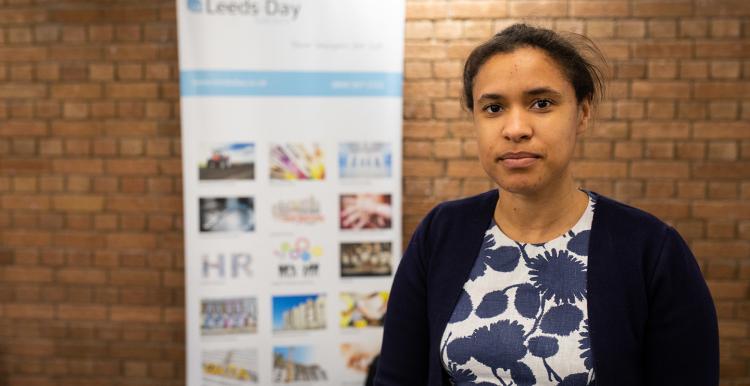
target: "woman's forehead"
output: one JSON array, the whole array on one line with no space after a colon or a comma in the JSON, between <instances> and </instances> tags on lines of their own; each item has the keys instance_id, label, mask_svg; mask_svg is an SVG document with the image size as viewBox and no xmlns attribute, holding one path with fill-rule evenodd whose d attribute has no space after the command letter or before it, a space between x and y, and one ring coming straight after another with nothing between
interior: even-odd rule
<instances>
[{"instance_id":1,"label":"woman's forehead","mask_svg":"<svg viewBox=\"0 0 750 386\"><path fill-rule=\"evenodd\" d=\"M523 47L508 53L501 53L492 56L481 66L474 80L473 88L475 98L479 98L481 94L489 92L496 94L517 94L536 89L547 88L553 89L562 94L573 91L572 86L564 75L558 63L543 51L539 49Z\"/></svg>"}]
</instances>

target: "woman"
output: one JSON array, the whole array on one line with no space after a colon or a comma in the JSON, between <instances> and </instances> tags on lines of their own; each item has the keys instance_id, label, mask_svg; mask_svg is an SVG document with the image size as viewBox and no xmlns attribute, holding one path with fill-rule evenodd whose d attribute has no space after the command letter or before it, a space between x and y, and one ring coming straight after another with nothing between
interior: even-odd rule
<instances>
[{"instance_id":1,"label":"woman","mask_svg":"<svg viewBox=\"0 0 750 386\"><path fill-rule=\"evenodd\" d=\"M576 187L569 168L577 138L586 130L601 89L599 71L581 56L573 44L549 30L514 24L474 50L467 60L464 71L464 98L478 133L479 157L483 168L500 188L477 196L441 204L431 211L417 228L396 273L388 307L376 385L631 385L718 385L718 332L714 306L695 259L677 231L647 213Z\"/></svg>"}]
</instances>

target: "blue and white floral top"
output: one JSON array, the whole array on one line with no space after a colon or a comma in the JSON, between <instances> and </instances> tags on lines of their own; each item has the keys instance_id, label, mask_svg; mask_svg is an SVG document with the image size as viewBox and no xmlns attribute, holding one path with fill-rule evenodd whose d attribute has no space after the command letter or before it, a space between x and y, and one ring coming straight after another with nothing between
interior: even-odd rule
<instances>
[{"instance_id":1,"label":"blue and white floral top","mask_svg":"<svg viewBox=\"0 0 750 386\"><path fill-rule=\"evenodd\" d=\"M593 361L588 333L586 292L588 244L595 203L594 198L590 196L588 206L579 221L566 233L550 241L540 244L524 244L516 242L504 234L494 222L486 232L482 247L441 339L441 355L442 361L454 384L459 386L478 385L512 385L521 386L540 385L585 386L594 384Z\"/></svg>"}]
</instances>

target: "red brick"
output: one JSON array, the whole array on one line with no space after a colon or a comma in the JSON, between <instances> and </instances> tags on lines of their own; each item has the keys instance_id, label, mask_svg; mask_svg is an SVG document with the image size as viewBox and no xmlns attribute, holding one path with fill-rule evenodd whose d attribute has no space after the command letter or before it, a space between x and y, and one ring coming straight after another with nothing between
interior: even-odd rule
<instances>
[{"instance_id":1,"label":"red brick","mask_svg":"<svg viewBox=\"0 0 750 386\"><path fill-rule=\"evenodd\" d=\"M464 38L481 39L485 39L492 35L492 22L485 20L465 20L464 23Z\"/></svg>"},{"instance_id":2,"label":"red brick","mask_svg":"<svg viewBox=\"0 0 750 386\"><path fill-rule=\"evenodd\" d=\"M700 241L693 243L692 250L695 255L712 259L723 258L744 258L750 255L750 242L746 241L735 241L724 240L720 241Z\"/></svg>"},{"instance_id":3,"label":"red brick","mask_svg":"<svg viewBox=\"0 0 750 386\"><path fill-rule=\"evenodd\" d=\"M105 164L105 169L108 174L121 175L154 175L158 173L157 164L156 160L142 159L123 159L121 160L107 160Z\"/></svg>"},{"instance_id":4,"label":"red brick","mask_svg":"<svg viewBox=\"0 0 750 386\"><path fill-rule=\"evenodd\" d=\"M695 43L695 54L696 58L706 58L710 59L721 58L747 58L750 54L747 52L750 51L750 43L744 42L718 41L699 41Z\"/></svg>"},{"instance_id":5,"label":"red brick","mask_svg":"<svg viewBox=\"0 0 750 386\"><path fill-rule=\"evenodd\" d=\"M71 44L66 44L63 46L53 46L49 48L48 58L59 61L87 61L102 60L102 48L95 46L78 46Z\"/></svg>"},{"instance_id":6,"label":"red brick","mask_svg":"<svg viewBox=\"0 0 750 386\"><path fill-rule=\"evenodd\" d=\"M0 270L4 282L11 283L47 283L52 282L53 272L50 268L36 267L14 266L8 266L10 267L5 267Z\"/></svg>"},{"instance_id":7,"label":"red brick","mask_svg":"<svg viewBox=\"0 0 750 386\"><path fill-rule=\"evenodd\" d=\"M708 78L708 63L704 61L682 61L680 67L680 77L684 79L704 79Z\"/></svg>"},{"instance_id":8,"label":"red brick","mask_svg":"<svg viewBox=\"0 0 750 386\"><path fill-rule=\"evenodd\" d=\"M47 91L47 87L43 84L10 83L3 82L0 86L0 98L41 98L46 96ZM2 57L1 52L0 57Z\"/></svg>"},{"instance_id":9,"label":"red brick","mask_svg":"<svg viewBox=\"0 0 750 386\"><path fill-rule=\"evenodd\" d=\"M47 11L40 9L28 9L18 8L16 9L6 9L0 10L0 24L16 24L27 25L31 23L37 23L47 21Z\"/></svg>"},{"instance_id":10,"label":"red brick","mask_svg":"<svg viewBox=\"0 0 750 386\"><path fill-rule=\"evenodd\" d=\"M695 138L708 139L726 139L730 140L745 139L750 139L750 122L744 122L740 121L734 122L721 122L701 121L693 123L693 135Z\"/></svg>"},{"instance_id":11,"label":"red brick","mask_svg":"<svg viewBox=\"0 0 750 386\"><path fill-rule=\"evenodd\" d=\"M6 62L34 62L46 60L48 57L48 50L44 47L0 47L0 57Z\"/></svg>"},{"instance_id":12,"label":"red brick","mask_svg":"<svg viewBox=\"0 0 750 386\"><path fill-rule=\"evenodd\" d=\"M573 175L577 178L622 178L627 176L627 163L614 161L577 161L572 164L573 170Z\"/></svg>"},{"instance_id":13,"label":"red brick","mask_svg":"<svg viewBox=\"0 0 750 386\"><path fill-rule=\"evenodd\" d=\"M611 142L593 141L587 141L583 143L583 156L588 159L610 159L612 154L612 146Z\"/></svg>"},{"instance_id":14,"label":"red brick","mask_svg":"<svg viewBox=\"0 0 750 386\"><path fill-rule=\"evenodd\" d=\"M152 44L145 44L142 43L138 44L122 44L110 45L107 49L107 60L124 61L150 61L158 59L159 46Z\"/></svg>"},{"instance_id":15,"label":"red brick","mask_svg":"<svg viewBox=\"0 0 750 386\"><path fill-rule=\"evenodd\" d=\"M640 159L643 155L643 143L639 142L616 142L614 150L614 157L617 159Z\"/></svg>"},{"instance_id":16,"label":"red brick","mask_svg":"<svg viewBox=\"0 0 750 386\"><path fill-rule=\"evenodd\" d=\"M636 19L625 19L614 23L615 29L615 36L622 38L643 38L646 33L646 26L645 21Z\"/></svg>"},{"instance_id":17,"label":"red brick","mask_svg":"<svg viewBox=\"0 0 750 386\"><path fill-rule=\"evenodd\" d=\"M635 58L668 58L672 59L679 58L688 58L692 57L693 51L692 42L674 41L672 42L640 42L635 44L633 53Z\"/></svg>"},{"instance_id":18,"label":"red brick","mask_svg":"<svg viewBox=\"0 0 750 386\"><path fill-rule=\"evenodd\" d=\"M432 104L428 101L405 101L403 108L403 114L405 119L427 119L432 118Z\"/></svg>"},{"instance_id":19,"label":"red brick","mask_svg":"<svg viewBox=\"0 0 750 386\"><path fill-rule=\"evenodd\" d=\"M721 1L712 1L708 2L700 1L695 3L695 10L697 15L714 16L731 16L736 17L742 15L750 15L750 6L746 1L740 0L723 0Z\"/></svg>"},{"instance_id":20,"label":"red brick","mask_svg":"<svg viewBox=\"0 0 750 386\"><path fill-rule=\"evenodd\" d=\"M89 65L89 76L91 80L105 81L114 79L114 66L109 63L97 63Z\"/></svg>"},{"instance_id":21,"label":"red brick","mask_svg":"<svg viewBox=\"0 0 750 386\"><path fill-rule=\"evenodd\" d=\"M454 100L448 100L444 101L439 101L433 102L435 118L440 119L455 119L459 118L464 117L466 113L463 110L459 104Z\"/></svg>"},{"instance_id":22,"label":"red brick","mask_svg":"<svg viewBox=\"0 0 750 386\"><path fill-rule=\"evenodd\" d=\"M738 118L740 109L738 103L734 101L713 101L709 103L709 117L713 120L735 120Z\"/></svg>"},{"instance_id":23,"label":"red brick","mask_svg":"<svg viewBox=\"0 0 750 386\"><path fill-rule=\"evenodd\" d=\"M467 161L469 160L450 160L447 164L447 170L445 175L449 177L470 177L479 178L486 177L484 170L479 162L475 160Z\"/></svg>"},{"instance_id":24,"label":"red brick","mask_svg":"<svg viewBox=\"0 0 750 386\"><path fill-rule=\"evenodd\" d=\"M160 276L158 271L152 270L119 269L118 270L112 271L110 275L111 277L110 283L116 285L136 287L140 287L144 286L149 287L156 287L160 285Z\"/></svg>"},{"instance_id":25,"label":"red brick","mask_svg":"<svg viewBox=\"0 0 750 386\"><path fill-rule=\"evenodd\" d=\"M614 36L614 28L616 24L610 20L594 19L588 19L586 22L586 36L593 39L602 38L609 38Z\"/></svg>"},{"instance_id":26,"label":"red brick","mask_svg":"<svg viewBox=\"0 0 750 386\"><path fill-rule=\"evenodd\" d=\"M427 99L445 97L447 89L445 81L409 81L404 83L404 98L423 98Z\"/></svg>"},{"instance_id":27,"label":"red brick","mask_svg":"<svg viewBox=\"0 0 750 386\"><path fill-rule=\"evenodd\" d=\"M619 139L626 138L628 134L628 127L625 123L621 122L611 122L597 121L594 126L589 129L588 137L593 138L600 138Z\"/></svg>"},{"instance_id":28,"label":"red brick","mask_svg":"<svg viewBox=\"0 0 750 386\"><path fill-rule=\"evenodd\" d=\"M155 83L113 83L107 85L106 92L106 96L110 98L154 98L158 96L158 85Z\"/></svg>"},{"instance_id":29,"label":"red brick","mask_svg":"<svg viewBox=\"0 0 750 386\"><path fill-rule=\"evenodd\" d=\"M631 164L631 176L638 178L688 178L690 170L688 164L681 162L651 161L636 161Z\"/></svg>"},{"instance_id":30,"label":"red brick","mask_svg":"<svg viewBox=\"0 0 750 386\"><path fill-rule=\"evenodd\" d=\"M622 200L627 200L633 198L639 198L643 196L643 183L639 181L623 180L615 182L615 197Z\"/></svg>"},{"instance_id":31,"label":"red brick","mask_svg":"<svg viewBox=\"0 0 750 386\"><path fill-rule=\"evenodd\" d=\"M405 27L405 37L407 40L412 39L426 39L434 37L434 25L432 21L426 20L415 20L413 21L407 21Z\"/></svg>"},{"instance_id":32,"label":"red brick","mask_svg":"<svg viewBox=\"0 0 750 386\"><path fill-rule=\"evenodd\" d=\"M732 161L738 159L739 149L735 141L718 141L716 142L710 142L708 148L708 159L711 160Z\"/></svg>"},{"instance_id":33,"label":"red brick","mask_svg":"<svg viewBox=\"0 0 750 386\"><path fill-rule=\"evenodd\" d=\"M576 17L593 17L597 16L610 17L619 17L628 16L630 12L628 2L619 0L607 1L582 1L574 0L569 3L570 11L570 15Z\"/></svg>"},{"instance_id":34,"label":"red brick","mask_svg":"<svg viewBox=\"0 0 750 386\"><path fill-rule=\"evenodd\" d=\"M0 197L0 207L7 210L19 209L26 210L42 211L50 209L50 197L45 195L27 195L4 195Z\"/></svg>"},{"instance_id":35,"label":"red brick","mask_svg":"<svg viewBox=\"0 0 750 386\"><path fill-rule=\"evenodd\" d=\"M660 60L651 60L648 64L648 74L649 78L654 79L672 79L676 78L678 66L676 61Z\"/></svg>"},{"instance_id":36,"label":"red brick","mask_svg":"<svg viewBox=\"0 0 750 386\"><path fill-rule=\"evenodd\" d=\"M645 157L648 159L674 159L674 146L673 142L669 141L659 141L657 142L647 142L645 145Z\"/></svg>"},{"instance_id":37,"label":"red brick","mask_svg":"<svg viewBox=\"0 0 750 386\"><path fill-rule=\"evenodd\" d=\"M737 19L713 19L711 25L711 36L714 37L726 38L728 37L732 38L739 37L741 33L742 26L741 25L741 20Z\"/></svg>"},{"instance_id":38,"label":"red brick","mask_svg":"<svg viewBox=\"0 0 750 386\"><path fill-rule=\"evenodd\" d=\"M98 321L107 320L108 315L108 311L107 307L99 305L80 305L65 304L57 306L57 317L62 320Z\"/></svg>"},{"instance_id":39,"label":"red brick","mask_svg":"<svg viewBox=\"0 0 750 386\"><path fill-rule=\"evenodd\" d=\"M696 178L733 178L746 179L750 178L750 162L712 162L698 163L693 166L693 173Z\"/></svg>"},{"instance_id":40,"label":"red brick","mask_svg":"<svg viewBox=\"0 0 750 386\"><path fill-rule=\"evenodd\" d=\"M155 235L151 234L127 233L108 234L106 238L107 247L112 248L137 249L148 249L156 247L156 239Z\"/></svg>"},{"instance_id":41,"label":"red brick","mask_svg":"<svg viewBox=\"0 0 750 386\"><path fill-rule=\"evenodd\" d=\"M646 71L646 67L644 63L640 62L620 62L615 65L616 77L619 79L641 79L645 77Z\"/></svg>"},{"instance_id":42,"label":"red brick","mask_svg":"<svg viewBox=\"0 0 750 386\"><path fill-rule=\"evenodd\" d=\"M140 100L127 100L125 101L121 101L117 103L117 116L123 118L136 119L140 119L144 117L145 113L145 103Z\"/></svg>"},{"instance_id":43,"label":"red brick","mask_svg":"<svg viewBox=\"0 0 750 386\"><path fill-rule=\"evenodd\" d=\"M99 136L102 132L102 126L100 122L96 121L52 121L51 126L51 130L54 135L59 136Z\"/></svg>"},{"instance_id":44,"label":"red brick","mask_svg":"<svg viewBox=\"0 0 750 386\"><path fill-rule=\"evenodd\" d=\"M634 81L632 85L632 93L633 97L650 98L668 98L685 99L690 97L690 84L686 82L651 81Z\"/></svg>"},{"instance_id":45,"label":"red brick","mask_svg":"<svg viewBox=\"0 0 750 386\"><path fill-rule=\"evenodd\" d=\"M522 2L514 1L510 3L510 11L508 16L513 17L562 17L567 16L567 5L565 1L555 0L533 0L531 1L524 1Z\"/></svg>"},{"instance_id":46,"label":"red brick","mask_svg":"<svg viewBox=\"0 0 750 386\"><path fill-rule=\"evenodd\" d=\"M50 319L54 317L54 309L52 305L44 304L5 304L4 309L6 317L13 319Z\"/></svg>"},{"instance_id":47,"label":"red brick","mask_svg":"<svg viewBox=\"0 0 750 386\"><path fill-rule=\"evenodd\" d=\"M70 173L93 174L100 174L104 171L103 165L103 161L99 159L57 159L52 161L53 169L55 172L62 173Z\"/></svg>"},{"instance_id":48,"label":"red brick","mask_svg":"<svg viewBox=\"0 0 750 386\"><path fill-rule=\"evenodd\" d=\"M653 101L649 101L647 105L647 114L648 118L657 120L660 119L668 119L670 120L675 118L675 103L672 101L655 100Z\"/></svg>"},{"instance_id":49,"label":"red brick","mask_svg":"<svg viewBox=\"0 0 750 386\"><path fill-rule=\"evenodd\" d=\"M644 114L644 104L642 101L632 100L623 100L621 101L617 101L615 107L615 115L617 119L638 119L643 118Z\"/></svg>"},{"instance_id":50,"label":"red brick","mask_svg":"<svg viewBox=\"0 0 750 386\"><path fill-rule=\"evenodd\" d=\"M731 239L736 237L736 231L735 233L736 226L736 222L732 220L718 220L714 221L709 221L707 224L707 238L716 238Z\"/></svg>"},{"instance_id":51,"label":"red brick","mask_svg":"<svg viewBox=\"0 0 750 386\"><path fill-rule=\"evenodd\" d=\"M157 122L136 120L118 120L116 121L106 121L104 128L105 132L109 135L116 136L150 136L158 134L158 126Z\"/></svg>"},{"instance_id":52,"label":"red brick","mask_svg":"<svg viewBox=\"0 0 750 386\"><path fill-rule=\"evenodd\" d=\"M143 37L145 41L161 42L174 41L176 33L176 27L170 24L164 25L153 24L144 26Z\"/></svg>"},{"instance_id":53,"label":"red brick","mask_svg":"<svg viewBox=\"0 0 750 386\"><path fill-rule=\"evenodd\" d=\"M633 200L633 205L655 215L660 218L666 220L686 219L690 217L690 205L687 201L667 199L639 199L637 200Z\"/></svg>"},{"instance_id":54,"label":"red brick","mask_svg":"<svg viewBox=\"0 0 750 386\"><path fill-rule=\"evenodd\" d=\"M692 205L692 212L694 217L699 218L705 218L710 219L714 218L719 219L741 219L743 220L750 219L750 202L730 201L695 201Z\"/></svg>"},{"instance_id":55,"label":"red brick","mask_svg":"<svg viewBox=\"0 0 750 386\"><path fill-rule=\"evenodd\" d=\"M679 101L678 108L678 118L680 119L699 120L707 118L707 110L705 102L697 101Z\"/></svg>"},{"instance_id":56,"label":"red brick","mask_svg":"<svg viewBox=\"0 0 750 386\"><path fill-rule=\"evenodd\" d=\"M66 195L64 196L55 196L53 199L53 207L58 210L75 211L96 212L101 211L104 207L104 196L84 195Z\"/></svg>"},{"instance_id":57,"label":"red brick","mask_svg":"<svg viewBox=\"0 0 750 386\"><path fill-rule=\"evenodd\" d=\"M463 33L463 29L462 22L458 21L448 20L434 22L434 30L433 35L428 37L434 37L440 39L444 39L448 40L453 39L457 39L461 37Z\"/></svg>"},{"instance_id":58,"label":"red brick","mask_svg":"<svg viewBox=\"0 0 750 386\"><path fill-rule=\"evenodd\" d=\"M675 190L675 185L673 181L669 180L651 180L646 185L645 196L649 198L673 198Z\"/></svg>"},{"instance_id":59,"label":"red brick","mask_svg":"<svg viewBox=\"0 0 750 386\"><path fill-rule=\"evenodd\" d=\"M630 59L631 55L630 53L631 51L628 43L621 42L615 41L603 41L597 44L597 45L604 55L604 56L610 60L625 60Z\"/></svg>"},{"instance_id":60,"label":"red brick","mask_svg":"<svg viewBox=\"0 0 750 386\"><path fill-rule=\"evenodd\" d=\"M17 120L11 121L0 122L0 137L36 136L42 136L47 134L47 124L43 121L26 121Z\"/></svg>"},{"instance_id":61,"label":"red brick","mask_svg":"<svg viewBox=\"0 0 750 386\"><path fill-rule=\"evenodd\" d=\"M407 2L406 7L406 20L419 19L436 19L445 18L448 14L448 8L446 3L428 2Z\"/></svg>"},{"instance_id":62,"label":"red brick","mask_svg":"<svg viewBox=\"0 0 750 386\"><path fill-rule=\"evenodd\" d=\"M149 307L121 306L112 306L110 310L110 320L117 322L133 322L156 323L161 322L161 308L157 306Z\"/></svg>"},{"instance_id":63,"label":"red brick","mask_svg":"<svg viewBox=\"0 0 750 386\"><path fill-rule=\"evenodd\" d=\"M680 181L677 183L678 197L681 198L694 199L698 199L705 198L706 194L706 183L701 181Z\"/></svg>"},{"instance_id":64,"label":"red brick","mask_svg":"<svg viewBox=\"0 0 750 386\"><path fill-rule=\"evenodd\" d=\"M679 21L680 23L680 35L686 37L703 37L707 36L708 24L707 20L698 18L694 19L681 18Z\"/></svg>"},{"instance_id":65,"label":"red brick","mask_svg":"<svg viewBox=\"0 0 750 386\"><path fill-rule=\"evenodd\" d=\"M453 18L460 18L476 19L487 18L501 18L506 16L507 12L507 2L503 0L485 1L487 0L478 0L476 1L457 1L448 3L448 15Z\"/></svg>"},{"instance_id":66,"label":"red brick","mask_svg":"<svg viewBox=\"0 0 750 386\"><path fill-rule=\"evenodd\" d=\"M633 15L640 17L678 17L691 16L693 13L693 6L692 2L678 2L650 1L640 1L633 4Z\"/></svg>"},{"instance_id":67,"label":"red brick","mask_svg":"<svg viewBox=\"0 0 750 386\"><path fill-rule=\"evenodd\" d=\"M52 98L98 98L102 96L100 84L88 83L79 83L77 84L57 84L52 86L51 91Z\"/></svg>"},{"instance_id":68,"label":"red brick","mask_svg":"<svg viewBox=\"0 0 750 386\"><path fill-rule=\"evenodd\" d=\"M708 280L707 282L713 298L718 300L739 299L746 299L748 294L748 282L722 281Z\"/></svg>"},{"instance_id":69,"label":"red brick","mask_svg":"<svg viewBox=\"0 0 750 386\"><path fill-rule=\"evenodd\" d=\"M403 177L434 177L441 176L444 172L444 168L441 162L415 160L403 160Z\"/></svg>"},{"instance_id":70,"label":"red brick","mask_svg":"<svg viewBox=\"0 0 750 386\"><path fill-rule=\"evenodd\" d=\"M64 283L79 284L103 284L107 283L107 276L105 271L97 269L73 268L64 268L57 271L57 280Z\"/></svg>"},{"instance_id":71,"label":"red brick","mask_svg":"<svg viewBox=\"0 0 750 386\"><path fill-rule=\"evenodd\" d=\"M741 73L741 65L739 61L712 61L710 68L710 73L712 78L723 79L735 79L739 77Z\"/></svg>"},{"instance_id":72,"label":"red brick","mask_svg":"<svg viewBox=\"0 0 750 386\"><path fill-rule=\"evenodd\" d=\"M679 159L690 159L699 160L705 158L706 151L706 147L705 143L701 142L681 142L676 145L676 154Z\"/></svg>"}]
</instances>

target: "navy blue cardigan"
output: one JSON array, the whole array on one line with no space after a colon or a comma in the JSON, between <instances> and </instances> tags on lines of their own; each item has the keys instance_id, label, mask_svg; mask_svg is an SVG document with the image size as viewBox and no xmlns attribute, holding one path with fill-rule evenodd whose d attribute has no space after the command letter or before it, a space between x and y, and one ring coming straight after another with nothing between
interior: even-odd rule
<instances>
[{"instance_id":1,"label":"navy blue cardigan","mask_svg":"<svg viewBox=\"0 0 750 386\"><path fill-rule=\"evenodd\" d=\"M711 386L718 385L719 352L717 318L711 297L696 261L686 244L676 231L653 216L598 194L590 238L587 278L589 327L597 386L637 386L652 385ZM399 265L391 291L375 385L386 386L449 385L449 380L439 358L440 339L481 246L484 234L491 221L498 196L497 189L474 197L440 204L427 215L416 230Z\"/></svg>"}]
</instances>

